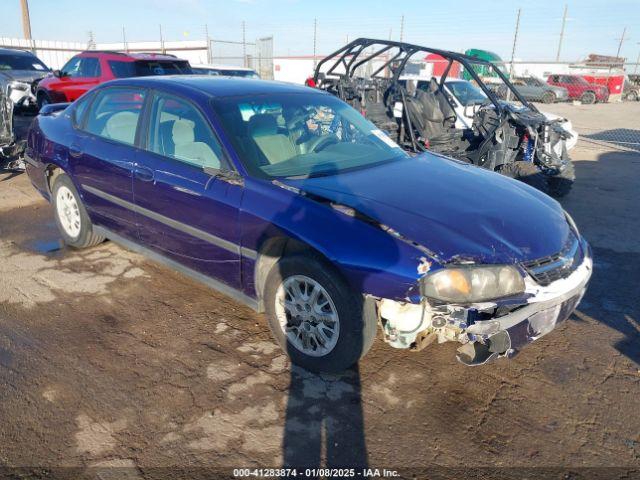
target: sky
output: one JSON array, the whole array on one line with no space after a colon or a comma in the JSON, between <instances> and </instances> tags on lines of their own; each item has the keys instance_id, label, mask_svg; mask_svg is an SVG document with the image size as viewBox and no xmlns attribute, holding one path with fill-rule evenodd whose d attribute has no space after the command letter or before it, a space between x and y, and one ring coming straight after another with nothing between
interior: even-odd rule
<instances>
[{"instance_id":1,"label":"sky","mask_svg":"<svg viewBox=\"0 0 640 480\"><path fill-rule=\"evenodd\" d=\"M518 8L522 11L514 58L524 60L555 60L558 46L565 2L549 0L510 1L506 0L385 0L225 0L29 0L33 39L87 42L91 30L96 42L121 42L123 26L129 41L159 40L159 24L165 40L200 40L205 38L205 24L212 39L242 41L242 23L245 22L247 42L266 36L274 36L274 51L276 55L309 55L313 53L314 20L317 20L317 54L327 54L359 36L399 40L402 31L403 40L431 47L459 51L469 48L487 49L496 52L504 59L511 58ZM615 55L625 26L627 30L620 54L634 63L640 52L640 0L567 0L568 13L560 60L576 61L591 53ZM0 37L22 37L20 0L1 0L3 21L0 30Z\"/></svg>"}]
</instances>

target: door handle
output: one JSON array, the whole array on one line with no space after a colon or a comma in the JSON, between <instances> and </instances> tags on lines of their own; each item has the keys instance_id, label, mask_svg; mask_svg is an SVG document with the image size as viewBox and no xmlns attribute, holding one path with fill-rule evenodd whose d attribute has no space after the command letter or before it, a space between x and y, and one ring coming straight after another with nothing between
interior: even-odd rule
<instances>
[{"instance_id":1,"label":"door handle","mask_svg":"<svg viewBox=\"0 0 640 480\"><path fill-rule=\"evenodd\" d=\"M152 169L142 166L135 164L133 168L133 172L135 177L142 181L148 182L154 180L154 173Z\"/></svg>"}]
</instances>

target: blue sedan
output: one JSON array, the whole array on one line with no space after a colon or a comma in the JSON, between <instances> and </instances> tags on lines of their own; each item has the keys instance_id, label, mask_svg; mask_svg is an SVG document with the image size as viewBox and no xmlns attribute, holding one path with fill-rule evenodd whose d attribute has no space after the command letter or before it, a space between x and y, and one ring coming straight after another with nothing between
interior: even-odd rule
<instances>
[{"instance_id":1,"label":"blue sedan","mask_svg":"<svg viewBox=\"0 0 640 480\"><path fill-rule=\"evenodd\" d=\"M52 204L59 231L67 245L84 249L109 239L207 284L266 314L275 339L294 362L312 371L340 371L355 363L369 350L378 331L391 347L420 350L435 342L459 342L457 358L470 366L512 356L528 343L546 334L571 314L583 295L592 271L591 251L570 217L556 201L526 185L494 173L429 153L411 157L362 115L332 95L314 89L258 80L183 76L175 77L122 79L99 86L70 105L48 105L35 120L28 135L27 170L32 183Z\"/></svg>"}]
</instances>

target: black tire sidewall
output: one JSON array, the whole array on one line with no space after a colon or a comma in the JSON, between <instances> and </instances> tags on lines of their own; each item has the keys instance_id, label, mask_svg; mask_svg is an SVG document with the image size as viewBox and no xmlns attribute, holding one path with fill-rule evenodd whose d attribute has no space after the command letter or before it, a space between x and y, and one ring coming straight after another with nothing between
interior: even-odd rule
<instances>
[{"instance_id":1,"label":"black tire sidewall","mask_svg":"<svg viewBox=\"0 0 640 480\"><path fill-rule=\"evenodd\" d=\"M268 275L263 296L270 329L279 345L289 356L292 362L312 372L336 373L346 370L354 364L368 351L375 336L377 325L375 314L367 313L362 295L352 289L333 266L314 253L306 252L283 257L272 269ZM316 281L327 291L337 310L340 324L338 341L334 348L326 356L315 357L302 353L290 343L280 325L275 312L275 298L277 290L284 279L294 275L304 275Z\"/></svg>"},{"instance_id":2,"label":"black tire sidewall","mask_svg":"<svg viewBox=\"0 0 640 480\"><path fill-rule=\"evenodd\" d=\"M595 94L592 92L586 92L582 94L581 99L582 103L587 104L591 104L595 103L597 99Z\"/></svg>"},{"instance_id":3,"label":"black tire sidewall","mask_svg":"<svg viewBox=\"0 0 640 480\"><path fill-rule=\"evenodd\" d=\"M70 246L77 248L83 248L90 242L92 231L92 225L78 192L70 178L65 174L60 174L54 180L51 190L51 203L54 209L54 215L56 224L61 235L65 243ZM81 221L79 237L74 238L68 235L60 221L57 206L57 195L58 189L62 186L67 187L73 194L78 205Z\"/></svg>"},{"instance_id":4,"label":"black tire sidewall","mask_svg":"<svg viewBox=\"0 0 640 480\"><path fill-rule=\"evenodd\" d=\"M46 92L41 90L37 95L36 97L36 101L39 111L43 106L43 100L46 100L47 103L51 103L51 101L49 96Z\"/></svg>"}]
</instances>

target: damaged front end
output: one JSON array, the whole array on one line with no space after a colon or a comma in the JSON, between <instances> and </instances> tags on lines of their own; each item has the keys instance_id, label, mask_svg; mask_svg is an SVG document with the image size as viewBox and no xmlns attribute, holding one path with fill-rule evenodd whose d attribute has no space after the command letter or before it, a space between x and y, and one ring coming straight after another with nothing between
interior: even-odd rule
<instances>
[{"instance_id":1,"label":"damaged front end","mask_svg":"<svg viewBox=\"0 0 640 480\"><path fill-rule=\"evenodd\" d=\"M452 265L426 274L420 278L421 303L400 302L388 299L377 299L378 315L383 331L385 341L393 347L420 351L433 343L460 342L457 355L459 361L470 366L482 365L501 357L513 357L526 345L547 334L571 315L581 300L592 272L593 262L588 244L576 232L563 249L555 255L511 266ZM518 292L496 299L484 299L482 293L494 290L491 281L505 292ZM447 300L447 291L457 291L469 299L475 295L478 299L457 301ZM435 275L440 277L441 288L433 289ZM488 271L482 276L476 275L472 269ZM520 279L513 277L515 271Z\"/></svg>"}]
</instances>

